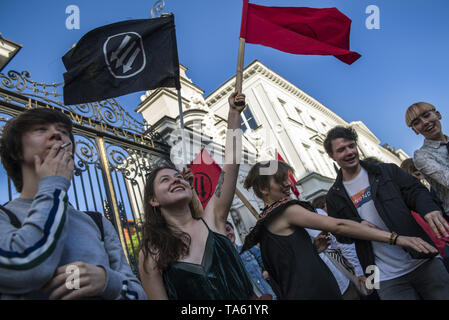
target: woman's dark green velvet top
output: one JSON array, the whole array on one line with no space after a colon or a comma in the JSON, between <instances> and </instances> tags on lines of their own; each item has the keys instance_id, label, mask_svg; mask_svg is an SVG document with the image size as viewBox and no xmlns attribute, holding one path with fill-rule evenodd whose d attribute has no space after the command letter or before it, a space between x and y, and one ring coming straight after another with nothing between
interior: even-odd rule
<instances>
[{"instance_id":1,"label":"woman's dark green velvet top","mask_svg":"<svg viewBox=\"0 0 449 320\"><path fill-rule=\"evenodd\" d=\"M226 236L212 231L203 220L208 229L208 236L201 264L197 264L185 262L176 262L163 272L163 279L167 294L169 299L184 300L247 300L252 298L253 294L252 284L239 256L237 251L231 242Z\"/></svg>"}]
</instances>

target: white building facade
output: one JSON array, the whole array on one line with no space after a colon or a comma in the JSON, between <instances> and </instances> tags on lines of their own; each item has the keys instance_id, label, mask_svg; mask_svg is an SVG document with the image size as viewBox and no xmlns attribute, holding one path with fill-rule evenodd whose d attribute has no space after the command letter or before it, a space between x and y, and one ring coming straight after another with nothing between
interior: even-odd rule
<instances>
[{"instance_id":1,"label":"white building facade","mask_svg":"<svg viewBox=\"0 0 449 320\"><path fill-rule=\"evenodd\" d=\"M361 158L374 157L384 162L399 164L409 156L403 150L381 145L379 140L361 121L347 122L321 103L260 62L255 60L244 69L243 78L243 92L246 96L247 107L242 114L244 160L240 170L238 188L255 210L259 211L264 204L256 198L253 193L243 190L242 184L251 165L258 161L275 159L276 150L295 170L294 175L297 181L302 200L311 201L316 197L327 192L336 177L335 165L325 152L323 142L328 131L337 125L354 127L359 136L359 150ZM186 130L195 142L188 141L187 157L190 162L203 146L214 151L213 156L217 163L222 163L228 105L227 99L234 90L235 77L229 79L205 98L203 97L204 91L192 82L186 75L186 68L180 65L181 89L184 120ZM176 91L170 87L147 91L141 98L141 103L135 111L142 114L145 120L168 141L177 136L173 134L179 127L179 111ZM238 232L240 242L255 223L254 211L250 211L239 198L235 197L230 216Z\"/></svg>"}]
</instances>

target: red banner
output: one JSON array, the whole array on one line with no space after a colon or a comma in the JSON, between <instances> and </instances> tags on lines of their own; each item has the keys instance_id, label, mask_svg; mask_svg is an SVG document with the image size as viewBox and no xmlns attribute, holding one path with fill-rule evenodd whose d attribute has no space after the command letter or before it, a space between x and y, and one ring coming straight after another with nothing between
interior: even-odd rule
<instances>
[{"instance_id":1,"label":"red banner","mask_svg":"<svg viewBox=\"0 0 449 320\"><path fill-rule=\"evenodd\" d=\"M190 165L190 169L194 176L194 180L193 185L202 204L204 209L212 196L215 190L220 174L222 170L220 166L216 163L207 150L203 148Z\"/></svg>"},{"instance_id":2,"label":"red banner","mask_svg":"<svg viewBox=\"0 0 449 320\"><path fill-rule=\"evenodd\" d=\"M351 20L336 8L326 8L320 9L304 7L268 7L248 3L248 0L244 0L243 5L240 37L245 39L247 43L259 44L289 53L295 54L318 55L333 55L340 60L348 64L351 64L362 56L356 52L349 51L350 30Z\"/></svg>"}]
</instances>

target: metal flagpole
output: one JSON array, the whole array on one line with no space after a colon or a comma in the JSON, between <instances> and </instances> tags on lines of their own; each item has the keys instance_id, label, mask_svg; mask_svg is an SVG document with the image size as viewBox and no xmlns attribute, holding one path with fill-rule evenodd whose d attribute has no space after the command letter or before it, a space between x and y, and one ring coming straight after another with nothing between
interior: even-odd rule
<instances>
[{"instance_id":1,"label":"metal flagpole","mask_svg":"<svg viewBox=\"0 0 449 320\"><path fill-rule=\"evenodd\" d=\"M181 86L177 90L178 104L180 119L180 124L182 139L182 143L183 163L183 167L187 166L188 162L187 161L187 156L185 140L185 136L184 123L183 116L182 103ZM157 0L154 4L151 10L151 15L153 19L157 14L166 15L162 13L162 12L165 6L165 4L164 0Z\"/></svg>"},{"instance_id":2,"label":"metal flagpole","mask_svg":"<svg viewBox=\"0 0 449 320\"><path fill-rule=\"evenodd\" d=\"M181 88L177 90L178 98L178 103L180 119L180 123L182 139L182 144L183 162L184 160L183 165L184 167L187 166L188 162L187 161L187 155L186 150L185 137L184 122L183 118L182 101Z\"/></svg>"}]
</instances>

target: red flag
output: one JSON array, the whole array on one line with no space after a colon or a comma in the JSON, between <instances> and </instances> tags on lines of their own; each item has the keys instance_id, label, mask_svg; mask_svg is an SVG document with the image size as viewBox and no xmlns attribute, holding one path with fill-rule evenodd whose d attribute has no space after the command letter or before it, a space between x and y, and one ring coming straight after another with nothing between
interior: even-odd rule
<instances>
[{"instance_id":1,"label":"red flag","mask_svg":"<svg viewBox=\"0 0 449 320\"><path fill-rule=\"evenodd\" d=\"M414 211L410 211L415 220L427 234L431 239L437 248L439 252L440 255L444 258L445 258L445 251L446 243L449 242L449 239L440 233L441 237L442 238L437 238L429 225L419 214Z\"/></svg>"},{"instance_id":2,"label":"red flag","mask_svg":"<svg viewBox=\"0 0 449 320\"><path fill-rule=\"evenodd\" d=\"M215 190L222 169L214 160L210 155L207 150L203 148L201 151L191 163L189 168L194 175L194 180L193 185L196 191L204 209L212 196Z\"/></svg>"},{"instance_id":3,"label":"red flag","mask_svg":"<svg viewBox=\"0 0 449 320\"><path fill-rule=\"evenodd\" d=\"M333 55L340 60L348 64L351 64L362 56L356 52L349 51L349 41L351 20L336 8L326 8L320 9L304 7L268 7L248 3L248 0L244 0L240 37L245 39L247 43L259 44L293 54L324 55Z\"/></svg>"},{"instance_id":4,"label":"red flag","mask_svg":"<svg viewBox=\"0 0 449 320\"><path fill-rule=\"evenodd\" d=\"M297 182L296 181L294 178L294 177L290 170L289 173L289 180L291 185L291 189L292 191L299 200L299 192L296 187ZM282 158L278 152L276 152L277 156L277 160L280 161L285 162L283 158Z\"/></svg>"}]
</instances>

